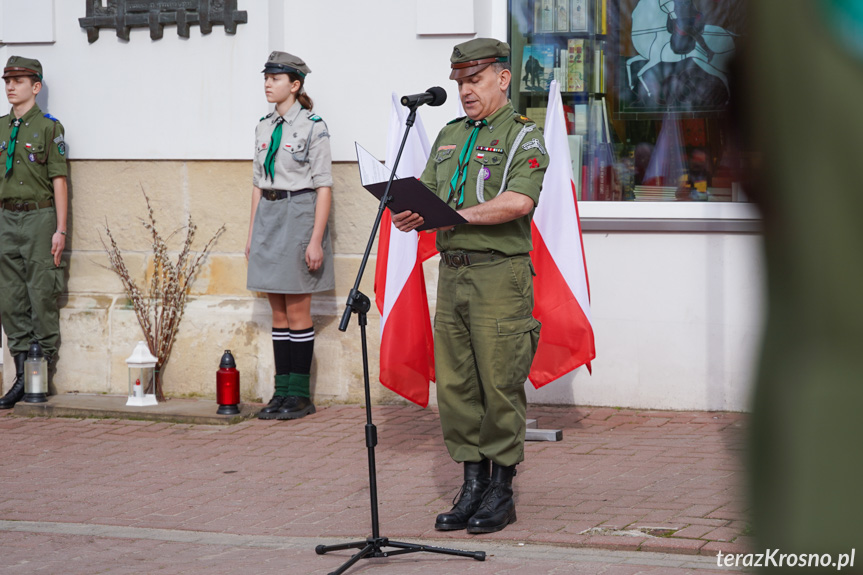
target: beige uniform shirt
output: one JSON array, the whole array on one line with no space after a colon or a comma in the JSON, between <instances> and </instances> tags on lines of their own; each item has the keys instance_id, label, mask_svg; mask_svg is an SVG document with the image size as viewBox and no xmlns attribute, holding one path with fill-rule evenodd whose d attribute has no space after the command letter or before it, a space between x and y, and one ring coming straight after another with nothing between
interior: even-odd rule
<instances>
[{"instance_id":1,"label":"beige uniform shirt","mask_svg":"<svg viewBox=\"0 0 863 575\"><path fill-rule=\"evenodd\" d=\"M260 189L269 189L295 191L309 188L330 187L333 183L331 171L331 155L328 130L326 124L320 117L301 107L300 102L296 102L283 117L281 142L277 143L279 149L275 157L275 178L271 181L265 174L263 166L271 145L271 138L280 116L275 112L263 118L256 127L255 152L253 166L253 184Z\"/></svg>"}]
</instances>

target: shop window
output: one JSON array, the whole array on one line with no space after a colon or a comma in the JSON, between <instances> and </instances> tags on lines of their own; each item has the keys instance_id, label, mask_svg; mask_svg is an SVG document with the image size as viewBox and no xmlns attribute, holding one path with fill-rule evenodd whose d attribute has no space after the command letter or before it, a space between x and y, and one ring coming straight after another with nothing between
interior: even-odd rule
<instances>
[{"instance_id":1,"label":"shop window","mask_svg":"<svg viewBox=\"0 0 863 575\"><path fill-rule=\"evenodd\" d=\"M732 141L728 127L731 86L729 78L731 62L745 35L745 0L510 0L510 12L513 79L511 94L515 107L543 126L550 82L556 78L562 92L579 199L585 201L746 201L739 180L745 155Z\"/></svg>"}]
</instances>

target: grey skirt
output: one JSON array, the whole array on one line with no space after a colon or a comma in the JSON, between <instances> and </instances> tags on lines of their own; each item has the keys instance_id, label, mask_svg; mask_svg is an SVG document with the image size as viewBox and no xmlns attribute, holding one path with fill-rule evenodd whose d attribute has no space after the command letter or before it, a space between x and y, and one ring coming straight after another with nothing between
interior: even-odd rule
<instances>
[{"instance_id":1,"label":"grey skirt","mask_svg":"<svg viewBox=\"0 0 863 575\"><path fill-rule=\"evenodd\" d=\"M270 293L299 294L314 293L335 289L333 265L333 255L328 226L325 230L322 245L324 256L322 266L313 273L308 270L305 260L305 253L313 231L317 193L307 193L274 201L261 198L255 214L248 265L247 286L248 290Z\"/></svg>"}]
</instances>

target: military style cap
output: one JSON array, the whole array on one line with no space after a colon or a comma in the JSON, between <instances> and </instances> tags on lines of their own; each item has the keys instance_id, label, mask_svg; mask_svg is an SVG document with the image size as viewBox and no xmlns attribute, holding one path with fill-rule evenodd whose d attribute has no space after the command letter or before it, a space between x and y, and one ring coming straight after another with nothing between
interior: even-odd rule
<instances>
[{"instance_id":1,"label":"military style cap","mask_svg":"<svg viewBox=\"0 0 863 575\"><path fill-rule=\"evenodd\" d=\"M497 62L509 62L510 48L508 44L492 38L477 38L455 46L450 60L452 71L449 79L456 80L470 76L481 71L490 65Z\"/></svg>"},{"instance_id":2,"label":"military style cap","mask_svg":"<svg viewBox=\"0 0 863 575\"><path fill-rule=\"evenodd\" d=\"M273 51L270 55L262 73L268 74L291 73L295 73L304 78L308 74L312 72L302 59L294 55L285 52Z\"/></svg>"},{"instance_id":3,"label":"military style cap","mask_svg":"<svg viewBox=\"0 0 863 575\"><path fill-rule=\"evenodd\" d=\"M3 80L10 77L36 75L42 81L42 65L38 60L26 58L18 56L11 56L8 60L2 76Z\"/></svg>"}]
</instances>

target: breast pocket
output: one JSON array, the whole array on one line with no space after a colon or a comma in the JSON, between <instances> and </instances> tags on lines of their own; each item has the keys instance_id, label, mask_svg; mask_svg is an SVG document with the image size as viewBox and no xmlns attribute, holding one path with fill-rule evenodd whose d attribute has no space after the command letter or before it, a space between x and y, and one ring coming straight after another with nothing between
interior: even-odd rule
<instances>
[{"instance_id":1,"label":"breast pocket","mask_svg":"<svg viewBox=\"0 0 863 575\"><path fill-rule=\"evenodd\" d=\"M488 152L483 154L480 158L476 153L472 160L475 169L478 169L478 177L483 178L483 188L485 200L489 200L498 195L502 182L503 174L506 162L506 158L505 154Z\"/></svg>"},{"instance_id":2,"label":"breast pocket","mask_svg":"<svg viewBox=\"0 0 863 575\"><path fill-rule=\"evenodd\" d=\"M308 161L308 157L306 140L295 140L283 140L281 146L279 153L282 163L288 168L296 167L298 165L304 164Z\"/></svg>"},{"instance_id":3,"label":"breast pocket","mask_svg":"<svg viewBox=\"0 0 863 575\"><path fill-rule=\"evenodd\" d=\"M46 163L48 158L48 153L44 144L42 143L35 143L37 144L32 144L30 148L26 150L29 162L36 162L42 164Z\"/></svg>"},{"instance_id":4,"label":"breast pocket","mask_svg":"<svg viewBox=\"0 0 863 575\"><path fill-rule=\"evenodd\" d=\"M450 187L450 180L457 169L457 157L455 154L455 147L447 149L438 149L434 156L438 194L446 199L446 192Z\"/></svg>"}]
</instances>

